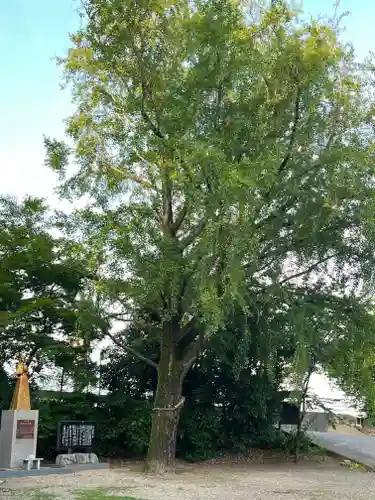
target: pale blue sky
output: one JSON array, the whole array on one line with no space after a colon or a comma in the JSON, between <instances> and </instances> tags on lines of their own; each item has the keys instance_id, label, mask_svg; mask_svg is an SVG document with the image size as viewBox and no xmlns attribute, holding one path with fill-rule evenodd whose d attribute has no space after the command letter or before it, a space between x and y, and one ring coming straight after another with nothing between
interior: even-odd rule
<instances>
[{"instance_id":1,"label":"pale blue sky","mask_svg":"<svg viewBox=\"0 0 375 500\"><path fill-rule=\"evenodd\" d=\"M54 175L44 168L43 134L60 136L63 132L62 119L68 115L70 110L70 97L67 92L61 91L59 85L60 71L53 59L56 55L65 55L69 44L68 33L75 30L79 22L75 0L12 0L3 4L0 13L0 56L1 66L0 89L0 169L1 176L0 192L22 195L26 192L46 196L53 190Z\"/></svg>"},{"instance_id":2,"label":"pale blue sky","mask_svg":"<svg viewBox=\"0 0 375 500\"><path fill-rule=\"evenodd\" d=\"M1 68L0 91L0 171L1 175L0 192L6 192L21 196L27 192L37 195L48 196L53 192L54 176L43 166L44 156L42 141L42 135L61 136L63 132L62 119L69 115L71 109L70 96L59 88L59 71L52 57L58 55L64 55L69 44L68 33L78 26L79 20L76 10L78 0L13 0L2 5L0 16L0 52ZM374 28L375 0L342 0L340 11L349 10L353 13L345 21L347 28L346 38L352 40L360 56L375 48ZM321 12L333 12L334 0L304 0L305 10L315 14Z\"/></svg>"}]
</instances>

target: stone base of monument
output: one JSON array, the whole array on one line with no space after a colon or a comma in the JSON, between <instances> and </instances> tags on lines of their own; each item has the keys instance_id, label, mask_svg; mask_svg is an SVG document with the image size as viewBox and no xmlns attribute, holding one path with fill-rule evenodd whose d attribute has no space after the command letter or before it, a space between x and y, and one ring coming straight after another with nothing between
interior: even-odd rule
<instances>
[{"instance_id":1,"label":"stone base of monument","mask_svg":"<svg viewBox=\"0 0 375 500\"><path fill-rule=\"evenodd\" d=\"M75 453L73 454L61 454L56 457L56 465L62 466L66 466L86 464L95 464L100 462L96 454L92 453Z\"/></svg>"},{"instance_id":2,"label":"stone base of monument","mask_svg":"<svg viewBox=\"0 0 375 500\"><path fill-rule=\"evenodd\" d=\"M23 463L26 458L31 457L35 457L37 442L38 414L38 410L9 410L7 411L2 411L0 434L0 468L8 469L23 468Z\"/></svg>"}]
</instances>

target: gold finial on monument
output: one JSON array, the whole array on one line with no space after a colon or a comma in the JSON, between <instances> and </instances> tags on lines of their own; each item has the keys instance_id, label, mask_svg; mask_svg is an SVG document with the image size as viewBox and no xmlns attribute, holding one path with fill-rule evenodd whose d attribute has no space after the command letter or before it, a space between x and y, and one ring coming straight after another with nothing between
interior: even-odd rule
<instances>
[{"instance_id":1,"label":"gold finial on monument","mask_svg":"<svg viewBox=\"0 0 375 500\"><path fill-rule=\"evenodd\" d=\"M20 358L16 368L17 381L11 404L10 410L31 410L30 396L29 383L28 372L28 368L23 358Z\"/></svg>"}]
</instances>

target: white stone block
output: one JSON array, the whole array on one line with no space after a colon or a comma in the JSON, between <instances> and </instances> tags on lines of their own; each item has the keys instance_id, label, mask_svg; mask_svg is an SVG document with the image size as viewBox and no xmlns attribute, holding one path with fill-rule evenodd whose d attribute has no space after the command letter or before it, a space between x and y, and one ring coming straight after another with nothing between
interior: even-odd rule
<instances>
[{"instance_id":1,"label":"white stone block","mask_svg":"<svg viewBox=\"0 0 375 500\"><path fill-rule=\"evenodd\" d=\"M9 469L23 467L23 460L30 455L36 456L38 421L38 410L8 410L2 412L0 435L0 468Z\"/></svg>"},{"instance_id":2,"label":"white stone block","mask_svg":"<svg viewBox=\"0 0 375 500\"><path fill-rule=\"evenodd\" d=\"M96 454L92 453L76 453L74 454L61 454L56 457L56 465L64 466L82 464L95 463L99 463L99 460Z\"/></svg>"}]
</instances>

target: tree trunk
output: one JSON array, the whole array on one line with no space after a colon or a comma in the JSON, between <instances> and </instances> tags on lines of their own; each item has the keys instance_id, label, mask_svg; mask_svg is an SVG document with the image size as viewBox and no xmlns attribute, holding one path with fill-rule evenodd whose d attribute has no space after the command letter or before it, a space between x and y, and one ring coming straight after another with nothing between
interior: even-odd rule
<instances>
[{"instance_id":1,"label":"tree trunk","mask_svg":"<svg viewBox=\"0 0 375 500\"><path fill-rule=\"evenodd\" d=\"M154 473L163 473L173 468L175 463L177 433L181 409L185 400L182 397L183 367L183 363L175 358L173 344L162 346L161 353L161 358L158 367L158 374L157 387L152 415L152 426L148 453L146 465L146 471Z\"/></svg>"},{"instance_id":2,"label":"tree trunk","mask_svg":"<svg viewBox=\"0 0 375 500\"><path fill-rule=\"evenodd\" d=\"M294 459L295 463L298 463L300 458L300 452L302 433L302 422L300 418L299 421L297 425L297 431L295 437L295 442Z\"/></svg>"},{"instance_id":3,"label":"tree trunk","mask_svg":"<svg viewBox=\"0 0 375 500\"><path fill-rule=\"evenodd\" d=\"M64 388L65 376L65 370L63 367L62 370L60 381L60 398L62 398Z\"/></svg>"}]
</instances>

